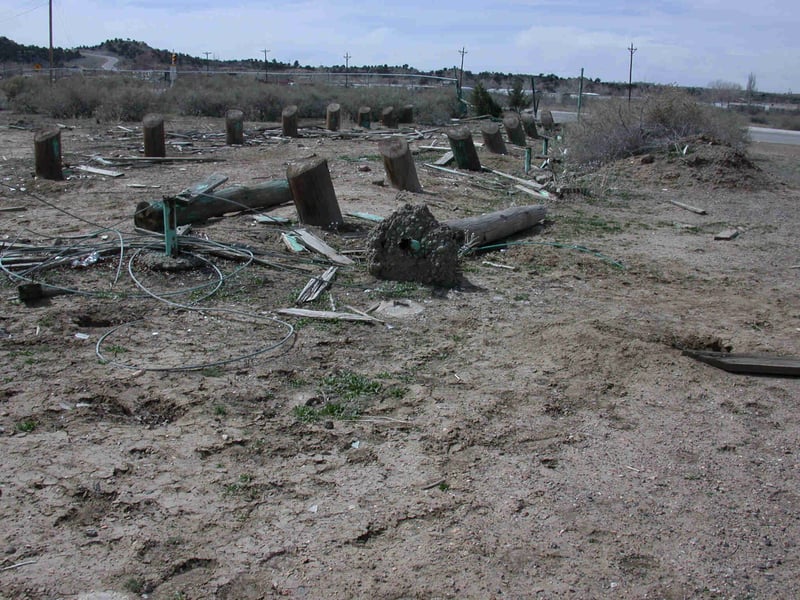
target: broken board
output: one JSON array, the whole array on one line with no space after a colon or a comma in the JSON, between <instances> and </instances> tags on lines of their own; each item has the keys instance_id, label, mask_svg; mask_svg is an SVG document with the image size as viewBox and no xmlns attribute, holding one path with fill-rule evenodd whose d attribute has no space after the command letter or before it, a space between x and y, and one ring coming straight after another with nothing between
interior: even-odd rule
<instances>
[{"instance_id":1,"label":"broken board","mask_svg":"<svg viewBox=\"0 0 800 600\"><path fill-rule=\"evenodd\" d=\"M758 375L771 375L800 377L800 357L786 357L757 354L735 354L723 352L690 350L686 349L682 354L729 372Z\"/></svg>"}]
</instances>

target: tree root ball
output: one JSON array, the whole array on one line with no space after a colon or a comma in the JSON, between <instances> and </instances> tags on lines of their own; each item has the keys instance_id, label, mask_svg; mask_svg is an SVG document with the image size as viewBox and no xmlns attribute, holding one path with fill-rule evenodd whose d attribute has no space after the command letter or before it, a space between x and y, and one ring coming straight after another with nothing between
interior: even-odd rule
<instances>
[{"instance_id":1,"label":"tree root ball","mask_svg":"<svg viewBox=\"0 0 800 600\"><path fill-rule=\"evenodd\" d=\"M371 274L379 278L397 281L412 281L424 284L446 287L455 287L460 281L459 250L464 241L464 234L438 222L433 216L427 206L406 204L381 223L371 235L368 244L368 267Z\"/></svg>"}]
</instances>

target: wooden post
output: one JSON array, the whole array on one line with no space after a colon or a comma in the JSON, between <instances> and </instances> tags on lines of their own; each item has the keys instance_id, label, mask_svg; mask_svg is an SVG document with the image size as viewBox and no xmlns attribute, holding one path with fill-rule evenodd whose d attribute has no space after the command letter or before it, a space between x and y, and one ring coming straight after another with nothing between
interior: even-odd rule
<instances>
[{"instance_id":1,"label":"wooden post","mask_svg":"<svg viewBox=\"0 0 800 600\"><path fill-rule=\"evenodd\" d=\"M413 123L413 110L414 106L412 104L408 104L403 106L398 113L398 122L406 124Z\"/></svg>"},{"instance_id":2,"label":"wooden post","mask_svg":"<svg viewBox=\"0 0 800 600\"><path fill-rule=\"evenodd\" d=\"M502 239L529 228L544 220L546 216L546 207L539 205L530 205L528 206L514 207L474 217L446 221L443 223L451 228L464 231L468 239L472 237L473 243L485 244Z\"/></svg>"},{"instance_id":3,"label":"wooden post","mask_svg":"<svg viewBox=\"0 0 800 600\"><path fill-rule=\"evenodd\" d=\"M282 110L282 135L288 137L299 137L297 117L298 107L295 105L289 105Z\"/></svg>"},{"instance_id":4,"label":"wooden post","mask_svg":"<svg viewBox=\"0 0 800 600\"><path fill-rule=\"evenodd\" d=\"M357 118L358 126L366 129L370 129L371 125L371 107L363 106L358 109L358 114Z\"/></svg>"},{"instance_id":5,"label":"wooden post","mask_svg":"<svg viewBox=\"0 0 800 600\"><path fill-rule=\"evenodd\" d=\"M300 222L305 224L319 226L325 228L334 228L343 224L343 220L330 175L327 160L317 158L290 164L287 170L287 177Z\"/></svg>"},{"instance_id":6,"label":"wooden post","mask_svg":"<svg viewBox=\"0 0 800 600\"><path fill-rule=\"evenodd\" d=\"M458 167L479 172L482 168L477 154L469 127L465 125L461 125L450 128L446 133Z\"/></svg>"},{"instance_id":7,"label":"wooden post","mask_svg":"<svg viewBox=\"0 0 800 600\"><path fill-rule=\"evenodd\" d=\"M341 117L341 108L339 103L332 103L327 106L326 124L326 128L331 131L337 131L340 129Z\"/></svg>"},{"instance_id":8,"label":"wooden post","mask_svg":"<svg viewBox=\"0 0 800 600\"><path fill-rule=\"evenodd\" d=\"M243 111L237 109L233 109L226 112L226 145L242 145L244 142L244 126L244 115Z\"/></svg>"},{"instance_id":9,"label":"wooden post","mask_svg":"<svg viewBox=\"0 0 800 600\"><path fill-rule=\"evenodd\" d=\"M379 150L383 158L384 167L391 184L396 189L418 193L423 191L418 178L413 157L406 140L401 137L390 137L379 142Z\"/></svg>"},{"instance_id":10,"label":"wooden post","mask_svg":"<svg viewBox=\"0 0 800 600\"><path fill-rule=\"evenodd\" d=\"M497 154L507 154L508 152L504 141L500 132L500 127L498 123L491 121L484 121L481 125L481 131L485 147L492 153Z\"/></svg>"},{"instance_id":11,"label":"wooden post","mask_svg":"<svg viewBox=\"0 0 800 600\"><path fill-rule=\"evenodd\" d=\"M521 121L525 132L527 136L534 139L538 139L539 135L537 129L534 115L530 113L523 113L521 116Z\"/></svg>"},{"instance_id":12,"label":"wooden post","mask_svg":"<svg viewBox=\"0 0 800 600\"><path fill-rule=\"evenodd\" d=\"M393 106L383 108L381 116L381 122L384 127L391 128L397 128L397 121L395 113Z\"/></svg>"},{"instance_id":13,"label":"wooden post","mask_svg":"<svg viewBox=\"0 0 800 600\"><path fill-rule=\"evenodd\" d=\"M518 115L514 113L510 113L504 116L503 121L509 140L513 144L519 146L526 146L526 136Z\"/></svg>"},{"instance_id":14,"label":"wooden post","mask_svg":"<svg viewBox=\"0 0 800 600\"><path fill-rule=\"evenodd\" d=\"M175 226L204 221L210 218L222 216L227 213L252 209L253 210L281 205L292 201L292 196L286 178L250 186L233 186L214 191L208 195L202 194L194 198L186 205L178 204L175 208ZM163 203L159 201L150 202L144 201L137 205L133 223L138 227L152 231L163 231Z\"/></svg>"},{"instance_id":15,"label":"wooden post","mask_svg":"<svg viewBox=\"0 0 800 600\"><path fill-rule=\"evenodd\" d=\"M164 130L164 120L162 116L157 114L147 114L143 120L144 146L144 153L146 157L166 157Z\"/></svg>"},{"instance_id":16,"label":"wooden post","mask_svg":"<svg viewBox=\"0 0 800 600\"><path fill-rule=\"evenodd\" d=\"M52 126L39 131L34 135L35 155L35 171L36 175L46 179L55 180L63 180L62 165L61 142L61 130L56 126Z\"/></svg>"}]
</instances>

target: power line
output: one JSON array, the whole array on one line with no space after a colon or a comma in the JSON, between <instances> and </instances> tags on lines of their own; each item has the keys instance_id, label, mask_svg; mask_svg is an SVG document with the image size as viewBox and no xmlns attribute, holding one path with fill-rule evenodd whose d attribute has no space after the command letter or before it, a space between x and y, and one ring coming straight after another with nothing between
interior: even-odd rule
<instances>
[{"instance_id":1,"label":"power line","mask_svg":"<svg viewBox=\"0 0 800 600\"><path fill-rule=\"evenodd\" d=\"M0 23L6 22L27 14L31 12L49 4L49 0L46 1L14 15L2 18L0 18Z\"/></svg>"}]
</instances>

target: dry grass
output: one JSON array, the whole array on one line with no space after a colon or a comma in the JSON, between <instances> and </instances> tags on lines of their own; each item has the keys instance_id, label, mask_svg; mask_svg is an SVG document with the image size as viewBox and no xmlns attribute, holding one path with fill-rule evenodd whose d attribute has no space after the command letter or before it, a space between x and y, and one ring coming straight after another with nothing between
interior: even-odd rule
<instances>
[{"instance_id":1,"label":"dry grass","mask_svg":"<svg viewBox=\"0 0 800 600\"><path fill-rule=\"evenodd\" d=\"M591 111L578 123L569 124L565 132L565 143L568 149L568 158L570 162L582 165L598 165L624 157L671 147L678 141L689 136L703 135L730 146L740 148L746 144L746 133L743 120L736 114L699 103L685 92L676 88L668 88L631 105L624 100L616 99L593 103Z\"/></svg>"},{"instance_id":2,"label":"dry grass","mask_svg":"<svg viewBox=\"0 0 800 600\"><path fill-rule=\"evenodd\" d=\"M345 87L319 84L295 85L268 84L250 78L221 75L210 77L199 75L180 77L172 88L121 76L86 78L78 75L57 80L52 87L45 78L15 77L0 84L10 108L18 112L45 114L55 118L71 118L94 117L104 121L137 121L149 112L175 113L186 116L204 116L221 117L231 108L241 109L249 121L279 121L282 109L289 104L297 104L300 118L323 118L329 103L338 101L345 114L355 115L360 106L371 106L375 117L387 106L414 105L415 121L441 125L457 114L458 108L454 89L450 87L415 89L403 87Z\"/></svg>"}]
</instances>

